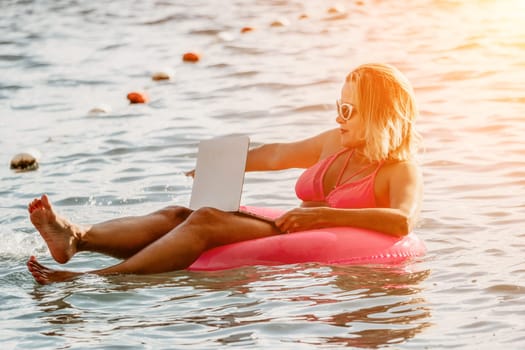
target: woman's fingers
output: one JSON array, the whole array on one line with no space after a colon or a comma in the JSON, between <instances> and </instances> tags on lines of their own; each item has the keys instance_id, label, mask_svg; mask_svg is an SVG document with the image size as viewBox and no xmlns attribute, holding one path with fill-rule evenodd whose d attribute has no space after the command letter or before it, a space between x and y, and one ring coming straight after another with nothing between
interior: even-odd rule
<instances>
[{"instance_id":1,"label":"woman's fingers","mask_svg":"<svg viewBox=\"0 0 525 350\"><path fill-rule=\"evenodd\" d=\"M295 232L302 231L316 227L317 223L319 219L320 212L312 208L295 208L285 213L280 217L275 220L277 227L283 232Z\"/></svg>"},{"instance_id":2,"label":"woman's fingers","mask_svg":"<svg viewBox=\"0 0 525 350\"><path fill-rule=\"evenodd\" d=\"M294 209L288 212L287 212L280 217L275 220L276 225L281 231L282 232L294 232L300 230L301 224L300 226L299 220L298 222L299 217L297 214L296 209Z\"/></svg>"}]
</instances>

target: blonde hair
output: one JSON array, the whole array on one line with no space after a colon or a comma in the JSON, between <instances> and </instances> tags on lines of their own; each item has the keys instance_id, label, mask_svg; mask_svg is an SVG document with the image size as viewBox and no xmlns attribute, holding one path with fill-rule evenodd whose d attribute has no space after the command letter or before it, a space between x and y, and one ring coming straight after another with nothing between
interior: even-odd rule
<instances>
[{"instance_id":1,"label":"blonde hair","mask_svg":"<svg viewBox=\"0 0 525 350\"><path fill-rule=\"evenodd\" d=\"M407 78L395 67L385 64L367 64L359 66L346 77L346 82L352 84L351 89L356 104L356 108L364 122L365 136L365 142L364 155L371 161L396 160L406 160L411 159L416 155L420 137L413 124L418 115L413 89Z\"/></svg>"}]
</instances>

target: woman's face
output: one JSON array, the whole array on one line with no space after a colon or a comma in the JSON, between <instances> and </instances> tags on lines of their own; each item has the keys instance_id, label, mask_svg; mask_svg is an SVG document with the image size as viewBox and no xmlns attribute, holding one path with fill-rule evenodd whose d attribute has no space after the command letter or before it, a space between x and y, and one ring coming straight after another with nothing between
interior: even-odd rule
<instances>
[{"instance_id":1,"label":"woman's face","mask_svg":"<svg viewBox=\"0 0 525 350\"><path fill-rule=\"evenodd\" d=\"M354 95L352 92L352 83L346 82L343 86L341 93L341 98L339 102L338 114L336 121L340 127L341 142L344 147L351 148L357 148L364 147L365 143L365 136L364 124L357 105L357 101L354 100Z\"/></svg>"}]
</instances>

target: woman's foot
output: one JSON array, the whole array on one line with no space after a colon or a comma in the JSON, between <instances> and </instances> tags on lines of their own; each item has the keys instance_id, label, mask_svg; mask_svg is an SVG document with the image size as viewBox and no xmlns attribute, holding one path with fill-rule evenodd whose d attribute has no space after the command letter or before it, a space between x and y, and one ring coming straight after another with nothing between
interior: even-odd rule
<instances>
[{"instance_id":1,"label":"woman's foot","mask_svg":"<svg viewBox=\"0 0 525 350\"><path fill-rule=\"evenodd\" d=\"M31 256L27 263L28 269L33 276L36 281L41 284L46 284L56 282L61 282L69 280L82 274L81 272L61 271L51 269L44 266L38 262L34 256Z\"/></svg>"},{"instance_id":2,"label":"woman's foot","mask_svg":"<svg viewBox=\"0 0 525 350\"><path fill-rule=\"evenodd\" d=\"M44 239L54 259L59 263L64 264L77 252L77 245L81 236L82 230L78 226L71 224L68 220L57 215L51 205L47 196L43 195L40 199L35 199L29 204L28 209L30 216L30 220L40 233Z\"/></svg>"}]
</instances>

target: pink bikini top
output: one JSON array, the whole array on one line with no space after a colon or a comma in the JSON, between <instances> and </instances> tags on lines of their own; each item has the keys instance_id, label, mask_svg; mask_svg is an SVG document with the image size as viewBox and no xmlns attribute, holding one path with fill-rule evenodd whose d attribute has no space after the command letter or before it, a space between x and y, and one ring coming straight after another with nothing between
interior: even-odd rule
<instances>
[{"instance_id":1,"label":"pink bikini top","mask_svg":"<svg viewBox=\"0 0 525 350\"><path fill-rule=\"evenodd\" d=\"M305 170L296 182L295 190L298 198L306 202L325 202L329 207L338 208L370 208L377 207L374 192L374 181L377 173L383 162L379 162L376 168L372 173L356 181L347 182L370 167L370 165L365 166L354 173L345 181L341 182L342 176L353 153L353 150L344 149L339 152L320 161L311 167ZM341 170L336 181L336 187L325 196L323 182L326 171L341 154L350 151Z\"/></svg>"}]
</instances>

